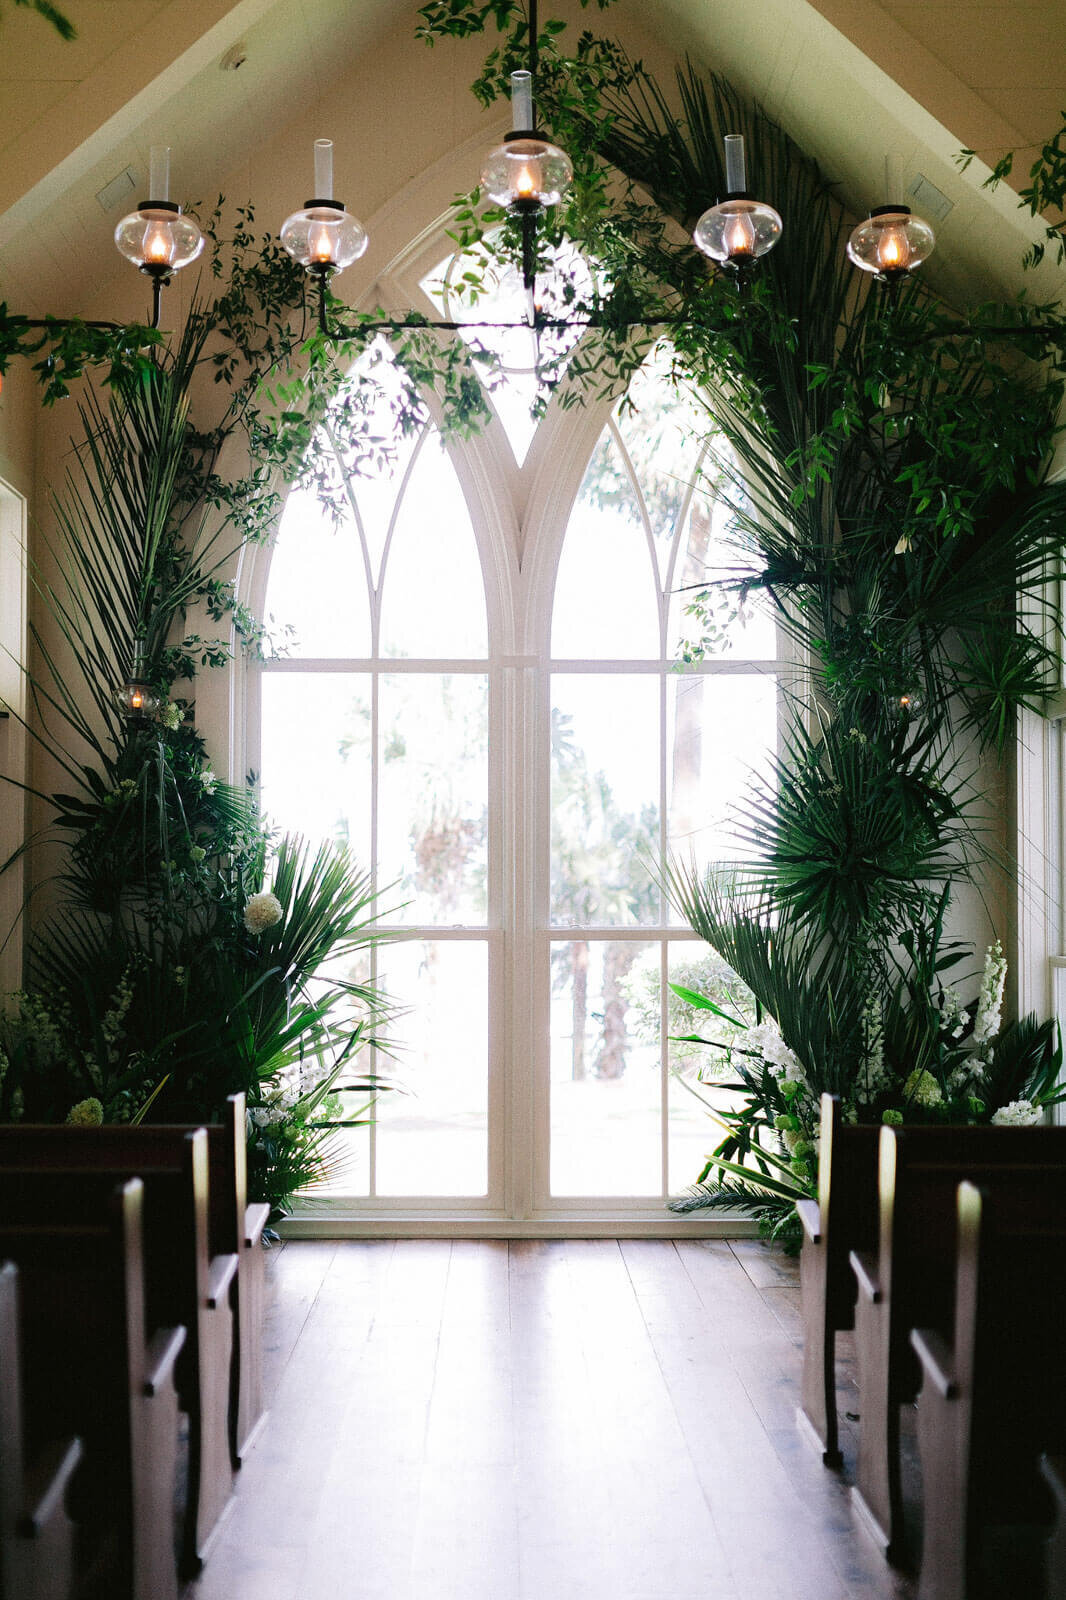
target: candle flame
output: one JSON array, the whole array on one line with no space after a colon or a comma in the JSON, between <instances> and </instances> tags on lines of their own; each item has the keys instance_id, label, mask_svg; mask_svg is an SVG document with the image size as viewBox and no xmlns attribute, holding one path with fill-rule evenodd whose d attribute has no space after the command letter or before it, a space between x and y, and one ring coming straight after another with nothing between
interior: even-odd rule
<instances>
[{"instance_id":1,"label":"candle flame","mask_svg":"<svg viewBox=\"0 0 1066 1600\"><path fill-rule=\"evenodd\" d=\"M756 235L754 225L746 213L740 212L733 215L727 228L724 240L729 260L753 256L755 252Z\"/></svg>"},{"instance_id":2,"label":"candle flame","mask_svg":"<svg viewBox=\"0 0 1066 1600\"><path fill-rule=\"evenodd\" d=\"M144 263L159 266L169 266L172 258L172 242L170 230L165 222L155 221L147 227L142 246Z\"/></svg>"},{"instance_id":3,"label":"candle flame","mask_svg":"<svg viewBox=\"0 0 1066 1600\"><path fill-rule=\"evenodd\" d=\"M877 257L879 268L884 271L892 271L904 269L908 266L910 253L905 236L899 226L891 226L885 230L878 242Z\"/></svg>"},{"instance_id":4,"label":"candle flame","mask_svg":"<svg viewBox=\"0 0 1066 1600\"><path fill-rule=\"evenodd\" d=\"M310 261L323 265L333 263L333 243L329 226L319 222L309 230L308 239L308 253Z\"/></svg>"}]
</instances>

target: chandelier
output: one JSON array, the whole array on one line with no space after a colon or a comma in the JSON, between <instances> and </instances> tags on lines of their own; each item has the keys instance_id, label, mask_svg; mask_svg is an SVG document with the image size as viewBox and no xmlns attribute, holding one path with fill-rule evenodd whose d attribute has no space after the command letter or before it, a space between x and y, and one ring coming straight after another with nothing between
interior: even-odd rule
<instances>
[{"instance_id":1,"label":"chandelier","mask_svg":"<svg viewBox=\"0 0 1066 1600\"><path fill-rule=\"evenodd\" d=\"M527 324L535 328L536 233L546 210L563 201L574 175L570 158L537 128L534 95L538 56L537 0L528 0L528 67L511 72L511 130L483 162L480 178L482 193L516 222L520 233L523 285L528 297ZM368 231L333 195L333 143L321 138L314 143L314 196L283 222L279 241L315 284L319 330L328 336L326 292L332 278L362 256L368 247ZM780 213L748 190L743 134L724 135L725 196L701 215L692 234L696 247L720 268L743 280L777 244L785 231ZM121 253L152 281L152 328L158 328L161 291L177 272L200 256L205 241L199 228L169 197L170 149L152 147L148 199L117 225L114 240ZM902 170L897 158L886 159L885 201L851 232L846 249L850 261L894 290L929 257L936 243L932 227L902 203Z\"/></svg>"}]
</instances>

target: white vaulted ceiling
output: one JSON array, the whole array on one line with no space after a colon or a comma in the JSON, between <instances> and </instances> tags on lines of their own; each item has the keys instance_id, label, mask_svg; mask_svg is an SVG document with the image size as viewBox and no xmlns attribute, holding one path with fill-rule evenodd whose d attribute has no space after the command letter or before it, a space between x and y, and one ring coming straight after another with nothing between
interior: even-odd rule
<instances>
[{"instance_id":1,"label":"white vaulted ceiling","mask_svg":"<svg viewBox=\"0 0 1066 1600\"><path fill-rule=\"evenodd\" d=\"M80 297L115 273L110 230L142 198L150 143L169 142L174 148L174 194L209 201L223 185L360 64L368 70L388 37L390 71L409 53L427 54L414 39L415 6L399 0L66 0L79 39L65 45L40 18L7 2L0 16L0 297L27 310L76 311ZM1022 171L1066 104L1066 8L1057 0L1033 4L963 4L918 0L621 0L603 18L562 1L551 8L622 37L661 66L669 53L691 52L758 96L821 161L856 211L878 202L882 155L891 148L903 155L909 182L921 171L954 205L942 226L937 272L947 292L1010 289L1030 225L1016 213L1011 196L982 194L980 167L963 176L951 158L960 146L970 145L990 164L1009 146L1022 149ZM405 105L403 84L397 81L389 114L351 123L333 138L348 141L352 174L381 167L384 146L405 140L408 118L434 116L432 108ZM478 50L438 47L432 59L464 94ZM104 210L97 193L128 169L137 187ZM480 116L472 103L440 136L468 138ZM248 57L237 72L221 70L223 56L242 41ZM993 264L992 231L1007 241L1006 267ZM345 201L368 216L362 196L344 189ZM1055 291L1050 269L1038 289ZM298 183L291 206L306 198Z\"/></svg>"}]
</instances>

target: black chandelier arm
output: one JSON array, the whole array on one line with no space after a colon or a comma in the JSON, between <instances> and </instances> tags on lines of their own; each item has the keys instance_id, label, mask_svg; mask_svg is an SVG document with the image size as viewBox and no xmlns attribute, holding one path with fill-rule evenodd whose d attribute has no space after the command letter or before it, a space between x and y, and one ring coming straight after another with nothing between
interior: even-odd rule
<instances>
[{"instance_id":1,"label":"black chandelier arm","mask_svg":"<svg viewBox=\"0 0 1066 1600\"><path fill-rule=\"evenodd\" d=\"M325 331L335 340L353 340L376 333L426 331L461 333L465 331L544 331L575 329L612 329L620 331L630 329L684 327L693 325L694 319L682 316L618 320L592 317L582 318L552 318L537 312L533 321L468 321L389 318L375 319L353 327L335 325Z\"/></svg>"},{"instance_id":2,"label":"black chandelier arm","mask_svg":"<svg viewBox=\"0 0 1066 1600\"><path fill-rule=\"evenodd\" d=\"M116 333L126 332L131 325L104 320L91 320L76 318L56 318L32 319L19 317L18 324L21 328L57 331L77 326Z\"/></svg>"}]
</instances>

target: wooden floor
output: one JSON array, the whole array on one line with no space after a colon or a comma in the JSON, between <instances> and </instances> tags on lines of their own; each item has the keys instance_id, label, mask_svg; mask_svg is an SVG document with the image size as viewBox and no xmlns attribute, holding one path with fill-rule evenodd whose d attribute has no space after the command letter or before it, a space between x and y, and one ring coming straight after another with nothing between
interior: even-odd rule
<instances>
[{"instance_id":1,"label":"wooden floor","mask_svg":"<svg viewBox=\"0 0 1066 1600\"><path fill-rule=\"evenodd\" d=\"M298 1242L271 1252L267 1374L272 1413L240 1476L236 1508L189 1600L727 1600L837 1600L912 1596L912 1588L889 1569L853 1519L844 1479L827 1471L796 1430L798 1295L796 1266L755 1242Z\"/></svg>"}]
</instances>

